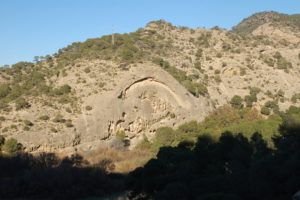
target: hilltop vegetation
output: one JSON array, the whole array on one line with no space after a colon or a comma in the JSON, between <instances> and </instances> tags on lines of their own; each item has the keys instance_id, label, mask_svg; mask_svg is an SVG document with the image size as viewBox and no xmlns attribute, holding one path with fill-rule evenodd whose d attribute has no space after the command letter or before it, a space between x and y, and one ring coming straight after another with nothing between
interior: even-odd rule
<instances>
[{"instance_id":1,"label":"hilltop vegetation","mask_svg":"<svg viewBox=\"0 0 300 200\"><path fill-rule=\"evenodd\" d=\"M294 28L299 31L300 27L300 15L298 14L291 15L283 14L276 12L262 12L254 14L253 15L245 19L239 24L237 26L233 27L233 31L239 33L250 33L260 26L266 23L271 23L272 25L279 26L286 26Z\"/></svg>"}]
</instances>

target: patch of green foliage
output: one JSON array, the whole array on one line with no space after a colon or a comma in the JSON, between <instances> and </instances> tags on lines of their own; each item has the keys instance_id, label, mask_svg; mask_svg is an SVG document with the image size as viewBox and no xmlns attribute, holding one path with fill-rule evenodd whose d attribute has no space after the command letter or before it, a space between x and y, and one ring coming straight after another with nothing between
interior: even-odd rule
<instances>
[{"instance_id":1,"label":"patch of green foliage","mask_svg":"<svg viewBox=\"0 0 300 200\"><path fill-rule=\"evenodd\" d=\"M157 57L155 57L152 61L154 62L153 63L157 64L161 67L171 75L181 84L193 95L197 97L202 96L206 96L208 95L208 91L206 87L203 83L199 83L193 82L192 78L191 77L186 75L186 72L170 65L169 62L166 61L161 58Z\"/></svg>"},{"instance_id":2,"label":"patch of green foliage","mask_svg":"<svg viewBox=\"0 0 300 200\"><path fill-rule=\"evenodd\" d=\"M32 106L25 100L25 99L21 97L22 98L18 98L15 102L16 110L17 110L28 108Z\"/></svg>"},{"instance_id":3,"label":"patch of green foliage","mask_svg":"<svg viewBox=\"0 0 300 200\"><path fill-rule=\"evenodd\" d=\"M288 15L275 12L261 12L253 15L245 19L239 24L237 26L233 27L233 31L239 33L250 33L258 27L263 24L268 22L272 24L277 25L277 24L292 27L298 29L300 29L300 15L298 14L292 15Z\"/></svg>"},{"instance_id":4,"label":"patch of green foliage","mask_svg":"<svg viewBox=\"0 0 300 200\"><path fill-rule=\"evenodd\" d=\"M261 113L265 115L270 115L271 112L269 108L264 106L264 107L261 108Z\"/></svg>"},{"instance_id":5,"label":"patch of green foliage","mask_svg":"<svg viewBox=\"0 0 300 200\"><path fill-rule=\"evenodd\" d=\"M177 199L225 200L276 199L278 200L289 199L298 191L300 182L299 178L300 156L300 141L299 126L290 126L284 123L278 134L272 138L273 147L268 146L268 142L263 138L262 134L255 132L249 137L246 137L242 134L234 134L227 131L222 133L217 140L209 135L201 135L195 142L189 141L183 141L176 146L172 147L162 147L155 158L151 159L145 166L138 168L129 174L126 180L126 187L129 192L129 199L136 199L142 196L142 199L164 199L168 200ZM273 181L278 179L279 177L280 181Z\"/></svg>"},{"instance_id":6,"label":"patch of green foliage","mask_svg":"<svg viewBox=\"0 0 300 200\"><path fill-rule=\"evenodd\" d=\"M235 97L234 95L230 101L231 106L237 109L242 109L243 107L243 100L239 95L235 95Z\"/></svg>"},{"instance_id":7,"label":"patch of green foliage","mask_svg":"<svg viewBox=\"0 0 300 200\"><path fill-rule=\"evenodd\" d=\"M279 128L282 123L282 115L271 115L268 119L264 119L256 109L247 108L241 109L236 109L226 105L217 109L207 117L206 117L204 121L199 123L195 121L192 121L181 125L175 130L169 127L163 127L158 129L155 137L151 143L150 148L155 153L160 147L165 146L175 146L184 141L190 141L195 142L199 136L208 135L214 139L218 139L222 132L228 131L234 134L242 133L246 137L250 138L252 134L256 132L261 134L266 141L272 146L271 142L271 138L279 133ZM299 119L300 123L300 111L295 118Z\"/></svg>"},{"instance_id":8,"label":"patch of green foliage","mask_svg":"<svg viewBox=\"0 0 300 200\"><path fill-rule=\"evenodd\" d=\"M1 150L7 153L12 154L19 152L21 150L22 146L20 143L18 143L16 139L12 138L11 138L7 140L6 139L3 145L1 146Z\"/></svg>"}]
</instances>

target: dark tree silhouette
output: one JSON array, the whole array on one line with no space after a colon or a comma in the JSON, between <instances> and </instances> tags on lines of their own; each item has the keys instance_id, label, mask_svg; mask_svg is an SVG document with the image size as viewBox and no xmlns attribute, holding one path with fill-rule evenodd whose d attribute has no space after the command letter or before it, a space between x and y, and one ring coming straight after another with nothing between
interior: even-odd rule
<instances>
[{"instance_id":1,"label":"dark tree silhouette","mask_svg":"<svg viewBox=\"0 0 300 200\"><path fill-rule=\"evenodd\" d=\"M132 199L190 199L213 200L255 200L253 199L275 200L292 199L293 194L297 192L300 188L300 127L284 125L280 129L281 135L274 137L274 147L268 147L267 143L260 134L256 133L249 139L240 134L234 135L228 132L223 133L219 140L215 142L208 136L199 137L198 142L195 144L188 142L181 143L178 147L165 147L161 148L156 158L149 161L145 166L130 173L126 181L126 188L130 191L128 196Z\"/></svg>"},{"instance_id":2,"label":"dark tree silhouette","mask_svg":"<svg viewBox=\"0 0 300 200\"><path fill-rule=\"evenodd\" d=\"M43 153L35 157L30 154L22 153L15 156L7 157L0 157L0 199L14 199L18 198L35 199L78 199L90 196L95 196L100 197L112 193L123 191L123 176L115 174L107 174L105 169L88 165L88 163L79 155L75 155L61 159L50 153Z\"/></svg>"}]
</instances>

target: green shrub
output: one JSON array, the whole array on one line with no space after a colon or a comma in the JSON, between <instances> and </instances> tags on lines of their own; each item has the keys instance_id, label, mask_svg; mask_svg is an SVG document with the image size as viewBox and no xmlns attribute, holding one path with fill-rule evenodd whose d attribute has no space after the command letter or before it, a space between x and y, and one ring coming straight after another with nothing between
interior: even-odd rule
<instances>
[{"instance_id":1,"label":"green shrub","mask_svg":"<svg viewBox=\"0 0 300 200\"><path fill-rule=\"evenodd\" d=\"M121 140L125 140L126 136L125 131L117 131L116 133L116 137L120 139Z\"/></svg>"},{"instance_id":2,"label":"green shrub","mask_svg":"<svg viewBox=\"0 0 300 200\"><path fill-rule=\"evenodd\" d=\"M53 122L60 123L65 123L66 121L62 115L61 114L57 114L53 120Z\"/></svg>"},{"instance_id":3,"label":"green shrub","mask_svg":"<svg viewBox=\"0 0 300 200\"><path fill-rule=\"evenodd\" d=\"M68 96L62 96L59 100L58 102L62 104L67 104L72 102L72 98Z\"/></svg>"},{"instance_id":4,"label":"green shrub","mask_svg":"<svg viewBox=\"0 0 300 200\"><path fill-rule=\"evenodd\" d=\"M90 73L90 71L91 71L89 67L88 67L84 69L85 74L86 73Z\"/></svg>"},{"instance_id":5,"label":"green shrub","mask_svg":"<svg viewBox=\"0 0 300 200\"><path fill-rule=\"evenodd\" d=\"M286 70L293 67L292 65L293 64L289 62L283 57L279 59L277 63L277 67L278 69L282 69Z\"/></svg>"},{"instance_id":6,"label":"green shrub","mask_svg":"<svg viewBox=\"0 0 300 200\"><path fill-rule=\"evenodd\" d=\"M204 96L209 93L206 87L206 86L201 83L193 83L191 77L186 75L186 72L175 67L170 66L170 64L166 61L165 61L161 58L155 57L157 58L153 58L153 61L154 63L159 65L171 75L181 84L192 94L197 97L199 97L199 95L202 95Z\"/></svg>"},{"instance_id":7,"label":"green shrub","mask_svg":"<svg viewBox=\"0 0 300 200\"><path fill-rule=\"evenodd\" d=\"M1 149L3 149L1 150L7 153L16 153L22 149L22 145L19 143L18 143L16 139L12 138L11 138L7 140L6 140L4 144Z\"/></svg>"},{"instance_id":8,"label":"green shrub","mask_svg":"<svg viewBox=\"0 0 300 200\"><path fill-rule=\"evenodd\" d=\"M5 97L10 93L11 89L9 85L7 84L0 84L0 98L4 98Z\"/></svg>"},{"instance_id":9,"label":"green shrub","mask_svg":"<svg viewBox=\"0 0 300 200\"><path fill-rule=\"evenodd\" d=\"M84 108L88 111L92 110L93 108L91 106L87 106Z\"/></svg>"},{"instance_id":10,"label":"green shrub","mask_svg":"<svg viewBox=\"0 0 300 200\"><path fill-rule=\"evenodd\" d=\"M251 96L255 96L260 93L261 89L257 87L251 87L250 90L250 94Z\"/></svg>"},{"instance_id":11,"label":"green shrub","mask_svg":"<svg viewBox=\"0 0 300 200\"><path fill-rule=\"evenodd\" d=\"M243 100L240 96L236 95L235 96L234 95L230 101L231 106L234 108L238 109L242 109L243 107L243 102L242 104Z\"/></svg>"},{"instance_id":12,"label":"green shrub","mask_svg":"<svg viewBox=\"0 0 300 200\"><path fill-rule=\"evenodd\" d=\"M67 94L71 92L71 87L69 85L65 84L65 85L58 87L60 88L55 88L53 91L54 94L57 95L62 95Z\"/></svg>"},{"instance_id":13,"label":"green shrub","mask_svg":"<svg viewBox=\"0 0 300 200\"><path fill-rule=\"evenodd\" d=\"M160 127L162 128L158 128L155 135L154 141L153 143L156 148L158 148L162 146L169 146L174 142L175 138L175 133L173 129L169 127Z\"/></svg>"},{"instance_id":14,"label":"green shrub","mask_svg":"<svg viewBox=\"0 0 300 200\"><path fill-rule=\"evenodd\" d=\"M246 75L246 69L245 68L241 68L240 71L240 76L242 76Z\"/></svg>"},{"instance_id":15,"label":"green shrub","mask_svg":"<svg viewBox=\"0 0 300 200\"><path fill-rule=\"evenodd\" d=\"M30 129L30 127L28 126L24 126L23 129L25 131L29 131Z\"/></svg>"},{"instance_id":16,"label":"green shrub","mask_svg":"<svg viewBox=\"0 0 300 200\"><path fill-rule=\"evenodd\" d=\"M10 106L6 103L2 101L0 101L0 110L7 110L9 107Z\"/></svg>"},{"instance_id":17,"label":"green shrub","mask_svg":"<svg viewBox=\"0 0 300 200\"><path fill-rule=\"evenodd\" d=\"M25 120L23 121L26 126L33 126L34 125L31 121L27 120Z\"/></svg>"},{"instance_id":18,"label":"green shrub","mask_svg":"<svg viewBox=\"0 0 300 200\"><path fill-rule=\"evenodd\" d=\"M143 140L139 143L137 144L136 149L147 150L149 150L150 149L152 144L150 142L146 136L144 134L143 136Z\"/></svg>"},{"instance_id":19,"label":"green shrub","mask_svg":"<svg viewBox=\"0 0 300 200\"><path fill-rule=\"evenodd\" d=\"M75 126L73 125L71 120L67 120L65 123L66 127L68 127L69 128Z\"/></svg>"},{"instance_id":20,"label":"green shrub","mask_svg":"<svg viewBox=\"0 0 300 200\"><path fill-rule=\"evenodd\" d=\"M264 106L264 107L261 108L261 114L268 115L270 115L270 109Z\"/></svg>"},{"instance_id":21,"label":"green shrub","mask_svg":"<svg viewBox=\"0 0 300 200\"><path fill-rule=\"evenodd\" d=\"M195 62L194 66L197 70L201 71L201 63L199 62Z\"/></svg>"},{"instance_id":22,"label":"green shrub","mask_svg":"<svg viewBox=\"0 0 300 200\"><path fill-rule=\"evenodd\" d=\"M246 102L246 107L252 107L253 106L253 102L254 102L253 96L247 95L244 97L245 104Z\"/></svg>"},{"instance_id":23,"label":"green shrub","mask_svg":"<svg viewBox=\"0 0 300 200\"><path fill-rule=\"evenodd\" d=\"M265 63L269 66L272 67L274 67L275 63L275 61L271 58L266 58L263 60L264 62Z\"/></svg>"},{"instance_id":24,"label":"green shrub","mask_svg":"<svg viewBox=\"0 0 300 200\"><path fill-rule=\"evenodd\" d=\"M31 105L23 98L18 98L15 103L16 109L17 110L18 110L31 107Z\"/></svg>"},{"instance_id":25,"label":"green shrub","mask_svg":"<svg viewBox=\"0 0 300 200\"><path fill-rule=\"evenodd\" d=\"M274 52L276 53L273 55L274 58L278 60L282 58L282 54L281 56L280 52L276 51L278 52Z\"/></svg>"},{"instance_id":26,"label":"green shrub","mask_svg":"<svg viewBox=\"0 0 300 200\"><path fill-rule=\"evenodd\" d=\"M171 113L170 116L171 119L173 119L177 116L173 113Z\"/></svg>"},{"instance_id":27,"label":"green shrub","mask_svg":"<svg viewBox=\"0 0 300 200\"><path fill-rule=\"evenodd\" d=\"M205 57L206 61L211 61L213 59L209 56L207 56Z\"/></svg>"},{"instance_id":28,"label":"green shrub","mask_svg":"<svg viewBox=\"0 0 300 200\"><path fill-rule=\"evenodd\" d=\"M56 133L59 131L53 127L52 126L50 130L52 131L50 132Z\"/></svg>"},{"instance_id":29,"label":"green shrub","mask_svg":"<svg viewBox=\"0 0 300 200\"><path fill-rule=\"evenodd\" d=\"M268 101L266 102L265 102L264 106L268 108L272 108L271 109L278 107L278 105L276 101Z\"/></svg>"},{"instance_id":30,"label":"green shrub","mask_svg":"<svg viewBox=\"0 0 300 200\"><path fill-rule=\"evenodd\" d=\"M214 72L214 74L220 74L220 70L216 69Z\"/></svg>"},{"instance_id":31,"label":"green shrub","mask_svg":"<svg viewBox=\"0 0 300 200\"><path fill-rule=\"evenodd\" d=\"M217 58L221 58L222 57L222 53L218 52L216 55Z\"/></svg>"},{"instance_id":32,"label":"green shrub","mask_svg":"<svg viewBox=\"0 0 300 200\"><path fill-rule=\"evenodd\" d=\"M215 75L214 80L218 83L220 83L222 80L220 76L221 75Z\"/></svg>"},{"instance_id":33,"label":"green shrub","mask_svg":"<svg viewBox=\"0 0 300 200\"><path fill-rule=\"evenodd\" d=\"M47 115L43 115L38 118L41 120L42 120L46 121L50 119L51 118Z\"/></svg>"},{"instance_id":34,"label":"green shrub","mask_svg":"<svg viewBox=\"0 0 300 200\"><path fill-rule=\"evenodd\" d=\"M278 97L279 96L280 97L284 97L285 92L281 89L277 92Z\"/></svg>"},{"instance_id":35,"label":"green shrub","mask_svg":"<svg viewBox=\"0 0 300 200\"><path fill-rule=\"evenodd\" d=\"M197 59L198 57L198 59L201 58L203 55L203 50L202 49L198 49L195 55Z\"/></svg>"},{"instance_id":36,"label":"green shrub","mask_svg":"<svg viewBox=\"0 0 300 200\"><path fill-rule=\"evenodd\" d=\"M0 121L5 121L7 119L3 116L0 116Z\"/></svg>"},{"instance_id":37,"label":"green shrub","mask_svg":"<svg viewBox=\"0 0 300 200\"><path fill-rule=\"evenodd\" d=\"M300 93L295 93L297 94L293 94L293 96L291 98L292 103L297 103L297 102L300 98Z\"/></svg>"}]
</instances>

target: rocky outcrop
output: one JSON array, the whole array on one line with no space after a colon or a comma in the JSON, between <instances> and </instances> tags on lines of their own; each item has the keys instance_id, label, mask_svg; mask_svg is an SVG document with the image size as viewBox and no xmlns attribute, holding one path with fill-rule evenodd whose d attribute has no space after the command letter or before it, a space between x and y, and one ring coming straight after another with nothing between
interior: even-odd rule
<instances>
[{"instance_id":1,"label":"rocky outcrop","mask_svg":"<svg viewBox=\"0 0 300 200\"><path fill-rule=\"evenodd\" d=\"M117 78L119 82L115 89L101 94L92 95L86 99L86 103L90 105L94 108L87 116L84 112L76 123L77 131L81 136L83 143L98 140L107 140L113 136L119 131L124 131L127 138L131 140L131 145L135 145L138 140L145 134L147 137L151 137L157 128L163 126L175 126L190 120L202 120L211 110L208 101L204 97L197 98L193 97L189 92L172 77L168 73L156 66L151 66L151 63L133 68L128 72L120 74Z\"/></svg>"},{"instance_id":2,"label":"rocky outcrop","mask_svg":"<svg viewBox=\"0 0 300 200\"><path fill-rule=\"evenodd\" d=\"M193 96L179 83L174 78L161 68L149 63L139 65L121 73L114 79L118 81L113 89L90 95L82 99L82 112L73 122L74 128L63 129L56 133L39 130L12 135L25 146L27 151L53 151L72 152L76 150L81 151L87 151L98 148L101 145L109 143L114 137L118 131L124 131L126 138L130 142L130 146L134 147L138 141L146 135L150 139L158 127L165 126L177 126L185 122L192 120L202 120L212 109L207 99L203 97L197 98ZM86 104L94 108L88 112L85 108Z\"/></svg>"}]
</instances>

